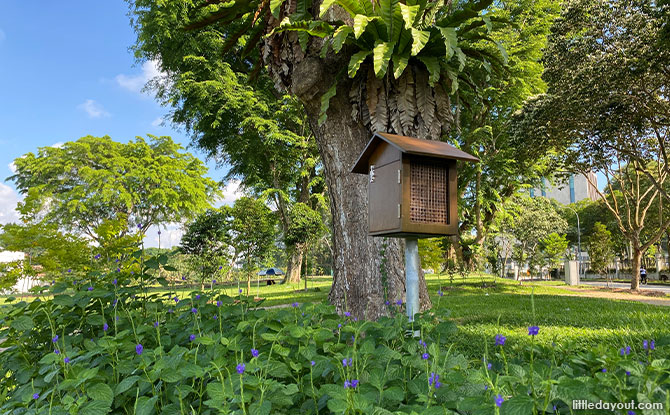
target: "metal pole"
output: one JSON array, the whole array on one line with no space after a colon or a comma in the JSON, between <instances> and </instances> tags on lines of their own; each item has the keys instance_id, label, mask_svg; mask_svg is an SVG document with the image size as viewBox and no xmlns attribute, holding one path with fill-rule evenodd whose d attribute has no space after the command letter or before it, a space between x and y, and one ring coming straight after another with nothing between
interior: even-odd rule
<instances>
[{"instance_id":1,"label":"metal pole","mask_svg":"<svg viewBox=\"0 0 670 415\"><path fill-rule=\"evenodd\" d=\"M418 240L415 238L406 238L405 251L405 266L406 288L406 308L408 317L410 321L413 321L414 314L419 313L419 283L420 259L418 249Z\"/></svg>"},{"instance_id":2,"label":"metal pole","mask_svg":"<svg viewBox=\"0 0 670 415\"><path fill-rule=\"evenodd\" d=\"M577 220L578 242L578 254L577 259L579 266L579 274L581 278L582 276L582 260L581 241L580 222L578 213L573 209L568 206L565 206L574 213L575 213Z\"/></svg>"}]
</instances>

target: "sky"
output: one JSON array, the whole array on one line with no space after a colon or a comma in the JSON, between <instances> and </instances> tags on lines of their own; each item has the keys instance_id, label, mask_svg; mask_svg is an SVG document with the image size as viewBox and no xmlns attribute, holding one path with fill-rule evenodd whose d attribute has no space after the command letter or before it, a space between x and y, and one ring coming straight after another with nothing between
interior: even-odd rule
<instances>
[{"instance_id":1,"label":"sky","mask_svg":"<svg viewBox=\"0 0 670 415\"><path fill-rule=\"evenodd\" d=\"M134 44L135 34L130 25L127 4L121 0L101 1L68 0L63 2L12 0L3 0L0 4L0 225L16 220L15 205L20 198L12 182L4 179L12 174L12 161L24 154L37 151L39 147L58 145L87 135L100 136L108 135L115 141L124 142L149 134L170 136L185 147L190 143L187 134L161 122L168 110L157 103L151 94L142 91L144 84L159 73L154 62L136 62L129 48ZM161 247L178 245L181 233L175 224L162 231ZM230 182L224 190L224 203L230 203L240 195L238 182ZM210 178L221 180L226 171L207 160ZM151 229L145 240L146 246L158 246L157 229ZM203 153L194 148L187 149L205 162Z\"/></svg>"}]
</instances>

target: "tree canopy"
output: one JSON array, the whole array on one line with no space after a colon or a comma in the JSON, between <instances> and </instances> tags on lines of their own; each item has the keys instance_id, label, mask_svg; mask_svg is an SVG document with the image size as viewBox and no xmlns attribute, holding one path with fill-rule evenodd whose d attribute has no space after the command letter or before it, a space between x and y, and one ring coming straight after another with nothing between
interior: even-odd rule
<instances>
[{"instance_id":1,"label":"tree canopy","mask_svg":"<svg viewBox=\"0 0 670 415\"><path fill-rule=\"evenodd\" d=\"M18 191L26 197L19 207L23 222L41 222L78 235L84 235L104 248L113 245L136 230L143 234L151 225L182 221L205 209L217 191L217 184L205 176L207 169L200 160L189 153L182 152L182 147L168 137L149 136L149 142L140 137L125 144L113 141L108 137L87 136L76 141L68 142L59 147L41 147L37 155L29 153L15 160L16 173L9 179L15 181Z\"/></svg>"}]
</instances>

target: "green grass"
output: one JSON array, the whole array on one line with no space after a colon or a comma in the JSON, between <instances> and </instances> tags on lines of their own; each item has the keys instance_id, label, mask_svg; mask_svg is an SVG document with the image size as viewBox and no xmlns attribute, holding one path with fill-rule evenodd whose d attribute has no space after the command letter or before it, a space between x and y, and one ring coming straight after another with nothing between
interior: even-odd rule
<instances>
[{"instance_id":1,"label":"green grass","mask_svg":"<svg viewBox=\"0 0 670 415\"><path fill-rule=\"evenodd\" d=\"M576 294L563 289L555 282L537 282L520 284L515 281L498 279L494 286L492 277L471 277L464 281L457 279L452 286L443 279L441 284L445 296L439 297L436 293L440 285L435 277L428 277L427 282L436 310L448 310L460 329L453 339L457 347L471 355L482 355L485 342L491 343L494 336L499 333L507 336L510 344L522 345L531 341L527 327L533 325L540 326L540 331L535 341L548 346L555 344L560 348L583 349L591 346L604 345L608 347L621 347L627 345L640 348L642 338L657 339L670 333L670 307L656 306L632 301L556 295L568 293Z\"/></svg>"}]
</instances>

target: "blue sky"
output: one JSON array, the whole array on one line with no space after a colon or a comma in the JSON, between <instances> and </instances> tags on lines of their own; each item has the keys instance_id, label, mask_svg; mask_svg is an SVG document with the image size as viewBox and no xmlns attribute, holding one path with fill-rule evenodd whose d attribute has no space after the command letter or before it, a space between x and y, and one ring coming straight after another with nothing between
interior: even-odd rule
<instances>
[{"instance_id":1,"label":"blue sky","mask_svg":"<svg viewBox=\"0 0 670 415\"><path fill-rule=\"evenodd\" d=\"M127 4L120 0L106 1L93 1L70 0L62 2L43 1L3 0L0 6L0 225L16 217L13 211L17 198L12 182L3 181L11 173L10 162L28 152L34 152L40 147L75 140L86 135L102 136L109 135L113 140L125 142L139 135L169 135L186 147L190 143L184 132L159 124L167 110L156 103L152 96L141 92L144 83L158 72L151 62L137 64L129 48L136 40L127 15ZM220 180L224 172L209 161L210 177ZM151 234L146 238L149 245L155 245L157 235ZM192 148L188 150L204 160L203 154ZM231 184L226 193L232 194L236 184ZM179 236L168 234L175 241Z\"/></svg>"}]
</instances>

